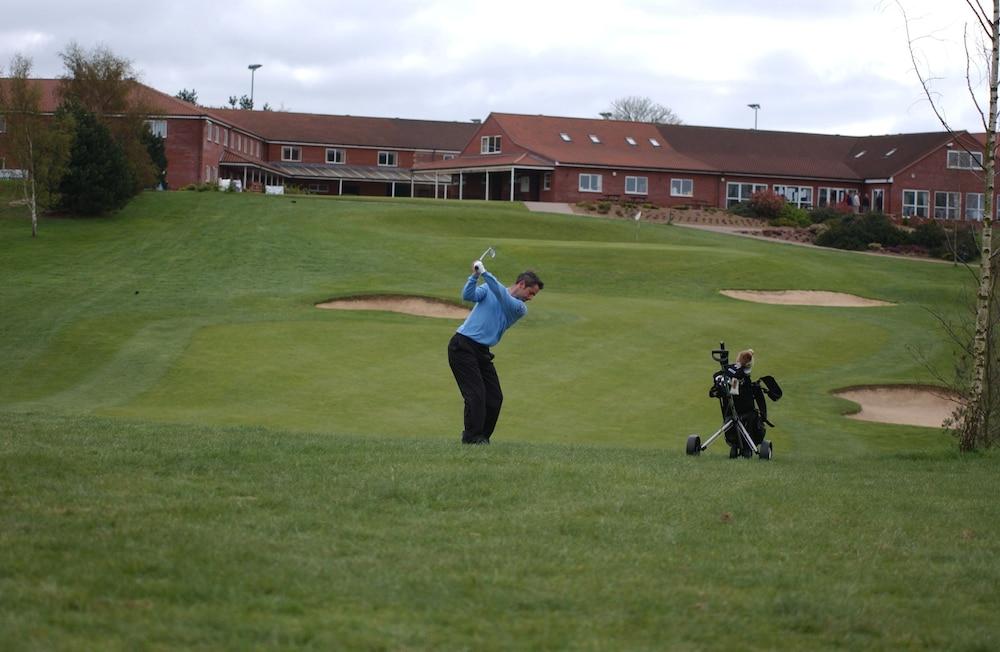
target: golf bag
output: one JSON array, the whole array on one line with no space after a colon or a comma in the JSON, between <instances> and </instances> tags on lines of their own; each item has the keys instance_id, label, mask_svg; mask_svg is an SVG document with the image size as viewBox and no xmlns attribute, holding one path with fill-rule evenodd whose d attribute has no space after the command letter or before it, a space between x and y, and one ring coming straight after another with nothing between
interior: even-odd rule
<instances>
[{"instance_id":1,"label":"golf bag","mask_svg":"<svg viewBox=\"0 0 1000 652\"><path fill-rule=\"evenodd\" d=\"M756 381L752 381L747 371L737 364L729 365L729 353L722 341L719 349L712 351L713 360L719 363L721 369L713 374L713 381L708 393L709 397L718 399L722 416L723 425L703 443L699 435L690 435L687 440L686 451L688 455L698 455L722 434L730 449L730 458L744 457L749 458L756 454L762 459L768 460L773 457L773 445L766 437L766 427L775 425L768 420L766 398L776 402L782 395L781 388L772 376L765 376Z\"/></svg>"}]
</instances>

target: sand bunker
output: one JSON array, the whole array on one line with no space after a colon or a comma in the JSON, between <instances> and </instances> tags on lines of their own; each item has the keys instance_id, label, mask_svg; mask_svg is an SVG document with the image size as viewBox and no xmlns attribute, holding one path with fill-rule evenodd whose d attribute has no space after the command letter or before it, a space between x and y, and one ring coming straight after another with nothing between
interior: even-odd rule
<instances>
[{"instance_id":1,"label":"sand bunker","mask_svg":"<svg viewBox=\"0 0 1000 652\"><path fill-rule=\"evenodd\" d=\"M721 294L736 299L760 303L790 305L801 305L835 307L871 307L895 305L891 303L877 300L869 299L850 294L826 291L799 290L766 291L744 290L720 290Z\"/></svg>"},{"instance_id":2,"label":"sand bunker","mask_svg":"<svg viewBox=\"0 0 1000 652\"><path fill-rule=\"evenodd\" d=\"M869 386L850 388L836 392L833 395L858 403L861 407L859 412L846 415L850 418L876 422L939 428L959 404L959 398L951 392L938 387L920 386Z\"/></svg>"},{"instance_id":3,"label":"sand bunker","mask_svg":"<svg viewBox=\"0 0 1000 652\"><path fill-rule=\"evenodd\" d=\"M317 304L316 307L324 309L353 310L366 310L387 311L426 317L454 319L465 319L469 313L469 309L438 299L401 295L367 295L340 298Z\"/></svg>"}]
</instances>

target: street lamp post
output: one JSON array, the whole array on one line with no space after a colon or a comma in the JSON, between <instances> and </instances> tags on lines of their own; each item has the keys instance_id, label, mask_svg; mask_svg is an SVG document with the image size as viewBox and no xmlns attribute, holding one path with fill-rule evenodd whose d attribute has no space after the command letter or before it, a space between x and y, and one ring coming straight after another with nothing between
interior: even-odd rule
<instances>
[{"instance_id":1,"label":"street lamp post","mask_svg":"<svg viewBox=\"0 0 1000 652\"><path fill-rule=\"evenodd\" d=\"M754 130L757 130L757 113L760 108L760 104L756 103L752 103L747 105L749 108L753 109L754 113Z\"/></svg>"},{"instance_id":2,"label":"street lamp post","mask_svg":"<svg viewBox=\"0 0 1000 652\"><path fill-rule=\"evenodd\" d=\"M250 64L248 68L251 72L251 86L250 105L250 109L253 110L254 104L254 75L257 69L261 68L263 64Z\"/></svg>"}]
</instances>

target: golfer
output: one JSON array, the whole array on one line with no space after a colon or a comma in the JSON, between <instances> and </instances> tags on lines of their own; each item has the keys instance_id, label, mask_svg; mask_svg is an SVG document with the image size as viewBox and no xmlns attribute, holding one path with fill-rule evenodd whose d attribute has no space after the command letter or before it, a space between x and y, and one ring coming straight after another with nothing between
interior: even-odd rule
<instances>
[{"instance_id":1,"label":"golfer","mask_svg":"<svg viewBox=\"0 0 1000 652\"><path fill-rule=\"evenodd\" d=\"M490 348L498 343L506 330L527 313L526 305L545 285L533 271L525 271L518 276L515 284L505 288L498 279L486 270L481 261L474 261L472 274L468 279L462 291L462 300L476 302L470 314L451 339L448 346L448 360L464 401L464 429L461 441L466 444L489 444L499 416L503 397ZM477 284L480 278L485 282L481 285Z\"/></svg>"}]
</instances>

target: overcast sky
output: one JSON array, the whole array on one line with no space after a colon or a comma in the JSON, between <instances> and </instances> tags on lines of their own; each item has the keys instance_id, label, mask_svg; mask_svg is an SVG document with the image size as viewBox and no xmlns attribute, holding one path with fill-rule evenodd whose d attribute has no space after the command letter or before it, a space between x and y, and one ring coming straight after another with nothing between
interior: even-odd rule
<instances>
[{"instance_id":1,"label":"overcast sky","mask_svg":"<svg viewBox=\"0 0 1000 652\"><path fill-rule=\"evenodd\" d=\"M202 105L223 106L231 95L251 94L249 64L259 63L254 85L255 105L300 112L465 121L485 117L492 111L596 118L616 97L642 95L673 109L685 124L752 128L755 112L746 105L759 103L758 124L761 129L860 135L941 130L914 74L900 3L906 9L918 56L955 129L984 130L966 89L963 29L967 22L976 47L982 32L963 0L621 0L614 2L583 0L325 0L242 0L236 3L181 0L155 4L106 0L36 0L5 9L0 22L0 62L5 70L15 51L33 58L35 77L58 77L64 73L59 54L72 40L88 50L100 44L132 62L143 82L169 94L194 88Z\"/></svg>"}]
</instances>

